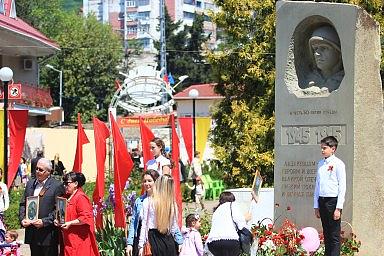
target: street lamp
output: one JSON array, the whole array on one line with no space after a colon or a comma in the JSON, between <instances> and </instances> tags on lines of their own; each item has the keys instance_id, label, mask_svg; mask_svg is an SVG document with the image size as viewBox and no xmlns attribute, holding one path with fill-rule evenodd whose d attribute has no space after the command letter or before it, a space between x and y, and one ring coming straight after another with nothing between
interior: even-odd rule
<instances>
[{"instance_id":1,"label":"street lamp","mask_svg":"<svg viewBox=\"0 0 384 256\"><path fill-rule=\"evenodd\" d=\"M194 149L194 154L196 151L196 120L195 107L195 103L196 97L197 99L199 95L199 91L196 89L191 89L188 94L190 98L192 98L193 118L193 139L194 145L193 143Z\"/></svg>"},{"instance_id":2,"label":"street lamp","mask_svg":"<svg viewBox=\"0 0 384 256\"><path fill-rule=\"evenodd\" d=\"M8 174L8 115L7 111L8 107L8 85L9 81L11 81L13 77L13 71L8 67L4 67L0 69L0 78L3 82L4 90L3 88L4 106L3 105L4 113L4 121L3 119L4 125L3 124L4 131L4 180L5 184L7 184Z\"/></svg>"},{"instance_id":3,"label":"street lamp","mask_svg":"<svg viewBox=\"0 0 384 256\"><path fill-rule=\"evenodd\" d=\"M174 89L186 79L190 76L187 75L183 75L179 77L179 82L171 88L173 89L171 90L176 91Z\"/></svg>"},{"instance_id":4,"label":"street lamp","mask_svg":"<svg viewBox=\"0 0 384 256\"><path fill-rule=\"evenodd\" d=\"M62 101L62 89L63 83L62 74L62 70L59 70L55 68L51 65L50 64L46 64L46 67L53 70L57 72L59 72L59 83L60 81L59 90L59 106L62 112L62 114L59 124L61 127L63 118Z\"/></svg>"}]
</instances>

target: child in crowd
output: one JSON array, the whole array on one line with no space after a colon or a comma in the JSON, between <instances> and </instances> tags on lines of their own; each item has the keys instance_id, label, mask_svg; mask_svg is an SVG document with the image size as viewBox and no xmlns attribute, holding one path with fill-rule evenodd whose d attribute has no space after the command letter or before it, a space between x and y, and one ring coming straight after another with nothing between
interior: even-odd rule
<instances>
[{"instance_id":1,"label":"child in crowd","mask_svg":"<svg viewBox=\"0 0 384 256\"><path fill-rule=\"evenodd\" d=\"M189 189L193 189L196 191L195 194L195 208L198 209L200 205L202 210L204 210L205 209L204 202L205 193L204 184L200 176L199 176L197 177L196 178L196 185L192 186L192 187L190 186L186 183Z\"/></svg>"},{"instance_id":2,"label":"child in crowd","mask_svg":"<svg viewBox=\"0 0 384 256\"><path fill-rule=\"evenodd\" d=\"M8 230L5 235L5 242L0 244L0 255L3 256L19 256L21 255L20 248L20 244L15 240L18 238L18 234L16 230Z\"/></svg>"},{"instance_id":3,"label":"child in crowd","mask_svg":"<svg viewBox=\"0 0 384 256\"><path fill-rule=\"evenodd\" d=\"M189 214L186 218L186 229L185 226L182 230L184 241L180 254L180 256L202 256L203 254L203 245L201 236L198 230L201 227L200 218L197 214Z\"/></svg>"}]
</instances>

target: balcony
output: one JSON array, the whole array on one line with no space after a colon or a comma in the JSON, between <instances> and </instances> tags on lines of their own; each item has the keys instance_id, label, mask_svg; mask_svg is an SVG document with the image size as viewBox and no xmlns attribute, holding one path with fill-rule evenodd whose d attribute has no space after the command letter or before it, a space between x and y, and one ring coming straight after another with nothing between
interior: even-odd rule
<instances>
[{"instance_id":1,"label":"balcony","mask_svg":"<svg viewBox=\"0 0 384 256\"><path fill-rule=\"evenodd\" d=\"M52 107L53 103L52 97L51 97L49 88L44 88L38 87L35 85L18 82L14 82L17 83L22 84L21 90L21 94L22 98L20 99L14 100L10 100L11 103L13 103L25 105L33 107L42 108L48 108Z\"/></svg>"}]
</instances>

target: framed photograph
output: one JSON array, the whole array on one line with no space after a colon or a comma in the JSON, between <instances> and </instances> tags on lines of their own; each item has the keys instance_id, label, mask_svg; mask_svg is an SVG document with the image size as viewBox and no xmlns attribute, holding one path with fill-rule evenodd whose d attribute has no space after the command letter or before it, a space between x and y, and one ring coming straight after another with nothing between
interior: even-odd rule
<instances>
[{"instance_id":1,"label":"framed photograph","mask_svg":"<svg viewBox=\"0 0 384 256\"><path fill-rule=\"evenodd\" d=\"M65 222L66 217L67 199L63 197L57 197L56 202L57 209L56 212L56 219L58 220L59 224L64 224Z\"/></svg>"},{"instance_id":2,"label":"framed photograph","mask_svg":"<svg viewBox=\"0 0 384 256\"><path fill-rule=\"evenodd\" d=\"M256 170L255 176L253 181L252 190L252 194L253 198L257 203L259 199L259 195L263 180L259 170Z\"/></svg>"},{"instance_id":3,"label":"framed photograph","mask_svg":"<svg viewBox=\"0 0 384 256\"><path fill-rule=\"evenodd\" d=\"M39 205L39 196L30 196L26 198L26 219L29 220L34 221L38 219Z\"/></svg>"}]
</instances>

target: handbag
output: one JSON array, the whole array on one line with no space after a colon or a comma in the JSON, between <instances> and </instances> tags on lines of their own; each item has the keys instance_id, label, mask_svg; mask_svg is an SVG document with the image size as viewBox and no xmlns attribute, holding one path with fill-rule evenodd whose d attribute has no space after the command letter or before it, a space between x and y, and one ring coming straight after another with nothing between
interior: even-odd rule
<instances>
[{"instance_id":1,"label":"handbag","mask_svg":"<svg viewBox=\"0 0 384 256\"><path fill-rule=\"evenodd\" d=\"M144 244L143 251L143 256L152 256L151 247L149 242L148 241Z\"/></svg>"},{"instance_id":2,"label":"handbag","mask_svg":"<svg viewBox=\"0 0 384 256\"><path fill-rule=\"evenodd\" d=\"M230 207L231 213L231 217L234 224L236 228L239 238L240 246L243 253L250 254L251 245L253 240L253 236L251 232L245 227L241 229L239 229L236 223L233 219L232 212L232 203L231 201Z\"/></svg>"},{"instance_id":3,"label":"handbag","mask_svg":"<svg viewBox=\"0 0 384 256\"><path fill-rule=\"evenodd\" d=\"M146 241L143 248L143 256L152 256L151 247L151 246L148 240L148 228L147 226L146 232ZM147 217L147 224L148 226L148 218L149 212L149 208L148 206Z\"/></svg>"}]
</instances>

